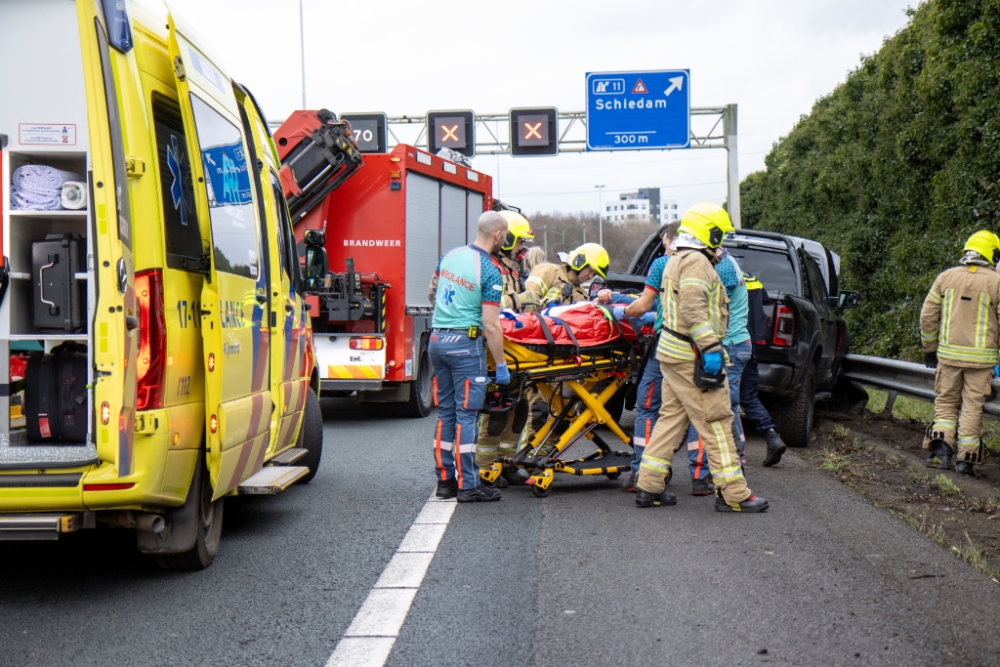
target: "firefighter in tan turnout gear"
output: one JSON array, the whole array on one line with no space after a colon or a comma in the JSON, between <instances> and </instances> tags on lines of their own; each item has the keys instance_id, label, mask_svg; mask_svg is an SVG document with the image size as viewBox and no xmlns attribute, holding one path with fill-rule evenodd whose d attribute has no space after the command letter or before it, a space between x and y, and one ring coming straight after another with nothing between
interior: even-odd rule
<instances>
[{"instance_id":1,"label":"firefighter in tan turnout gear","mask_svg":"<svg viewBox=\"0 0 1000 667\"><path fill-rule=\"evenodd\" d=\"M990 231L978 231L967 240L959 266L946 270L937 277L923 304L920 325L926 366L937 369L935 379L935 417L928 436L931 454L927 461L927 467L950 469L957 443L956 472L973 475L973 465L982 463L983 453L981 434L983 406L991 391L991 380L1000 355L1000 275L994 269L1000 259L1000 238Z\"/></svg>"},{"instance_id":2,"label":"firefighter in tan turnout gear","mask_svg":"<svg viewBox=\"0 0 1000 667\"><path fill-rule=\"evenodd\" d=\"M522 261L527 252L524 246L525 241L534 239L530 223L523 215L511 210L498 212L507 220L508 232L505 242L500 251L495 255L502 267L503 289L502 308L522 312L528 312L538 305L537 295L525 292L522 280ZM498 457L509 457L516 453L521 434L527 419L528 403L525 395L522 399L522 404L507 412L499 413L481 413L477 446L477 464L486 477L486 473ZM495 487L504 488L510 484L523 485L528 479L527 473L521 469L505 466L501 469L501 477L492 482Z\"/></svg>"},{"instance_id":3,"label":"firefighter in tan turnout gear","mask_svg":"<svg viewBox=\"0 0 1000 667\"><path fill-rule=\"evenodd\" d=\"M721 341L727 329L729 313L726 292L713 266L721 259L717 253L725 233L734 230L728 215L720 206L708 210L701 204L686 212L678 229L677 251L664 268L661 291L663 322L656 355L663 371L662 402L658 420L643 455L638 477L636 503L640 508L676 504L676 497L665 490L665 479L670 474L672 456L684 443L689 424L693 424L701 437L716 488L716 511L765 512L769 502L753 495L746 484L732 429L733 417L727 384L723 371L725 352Z\"/></svg>"},{"instance_id":4,"label":"firefighter in tan turnout gear","mask_svg":"<svg viewBox=\"0 0 1000 667\"><path fill-rule=\"evenodd\" d=\"M609 255L601 245L593 243L585 243L568 254L559 253L561 264L543 263L534 268L525 282L525 293L538 300L541 307L556 304L566 305L590 299L588 293L580 284L598 275L605 279L609 263Z\"/></svg>"}]
</instances>

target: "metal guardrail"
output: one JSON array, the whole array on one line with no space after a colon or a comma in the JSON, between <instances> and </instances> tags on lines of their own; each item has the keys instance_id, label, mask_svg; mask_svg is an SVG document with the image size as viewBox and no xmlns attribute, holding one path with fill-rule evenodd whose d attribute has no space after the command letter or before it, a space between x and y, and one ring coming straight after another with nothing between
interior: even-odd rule
<instances>
[{"instance_id":1,"label":"metal guardrail","mask_svg":"<svg viewBox=\"0 0 1000 667\"><path fill-rule=\"evenodd\" d=\"M870 356L848 354L845 359L843 371L846 377L861 384L889 391L891 399L894 399L893 392L932 402L935 397L934 387L935 371L922 364ZM993 390L992 396L985 403L983 412L1000 418L1000 379L994 378L992 382ZM891 402L887 408L891 410Z\"/></svg>"}]
</instances>

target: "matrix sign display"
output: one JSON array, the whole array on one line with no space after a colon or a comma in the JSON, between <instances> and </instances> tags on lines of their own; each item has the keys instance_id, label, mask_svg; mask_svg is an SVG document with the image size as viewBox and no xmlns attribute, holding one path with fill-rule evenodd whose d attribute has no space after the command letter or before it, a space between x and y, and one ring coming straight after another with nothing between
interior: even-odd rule
<instances>
[{"instance_id":1,"label":"matrix sign display","mask_svg":"<svg viewBox=\"0 0 1000 667\"><path fill-rule=\"evenodd\" d=\"M521 108L511 110L509 123L511 135L510 140L510 153L515 156L557 155L558 151L558 111L554 108Z\"/></svg>"},{"instance_id":2,"label":"matrix sign display","mask_svg":"<svg viewBox=\"0 0 1000 667\"><path fill-rule=\"evenodd\" d=\"M352 128L352 135L361 153L387 153L387 115L383 113L357 114L349 113L341 115L341 120L350 121Z\"/></svg>"},{"instance_id":3,"label":"matrix sign display","mask_svg":"<svg viewBox=\"0 0 1000 667\"><path fill-rule=\"evenodd\" d=\"M475 117L473 111L434 111L427 114L428 147L430 152L436 154L441 148L449 148L468 157L473 157L475 153L475 137L474 133Z\"/></svg>"}]
</instances>

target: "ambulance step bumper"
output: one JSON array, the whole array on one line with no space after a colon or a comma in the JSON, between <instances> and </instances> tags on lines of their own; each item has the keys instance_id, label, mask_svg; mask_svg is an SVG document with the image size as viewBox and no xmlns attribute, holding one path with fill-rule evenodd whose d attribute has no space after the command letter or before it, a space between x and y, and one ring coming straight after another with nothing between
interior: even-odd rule
<instances>
[{"instance_id":1,"label":"ambulance step bumper","mask_svg":"<svg viewBox=\"0 0 1000 667\"><path fill-rule=\"evenodd\" d=\"M296 462L308 453L308 450L304 448L292 448L279 454L268 461L269 466L281 465L286 466Z\"/></svg>"},{"instance_id":2,"label":"ambulance step bumper","mask_svg":"<svg viewBox=\"0 0 1000 667\"><path fill-rule=\"evenodd\" d=\"M251 495L273 495L281 492L308 473L310 468L302 466L274 466L263 468L257 473L241 483L238 487L240 494Z\"/></svg>"},{"instance_id":3,"label":"ambulance step bumper","mask_svg":"<svg viewBox=\"0 0 1000 667\"><path fill-rule=\"evenodd\" d=\"M74 513L57 513L0 515L0 541L41 540L57 540L61 534L74 532L83 528L94 528L94 519L93 513L78 512Z\"/></svg>"},{"instance_id":4,"label":"ambulance step bumper","mask_svg":"<svg viewBox=\"0 0 1000 667\"><path fill-rule=\"evenodd\" d=\"M321 392L362 391L378 391L382 389L382 380L353 380L323 379L321 382Z\"/></svg>"}]
</instances>

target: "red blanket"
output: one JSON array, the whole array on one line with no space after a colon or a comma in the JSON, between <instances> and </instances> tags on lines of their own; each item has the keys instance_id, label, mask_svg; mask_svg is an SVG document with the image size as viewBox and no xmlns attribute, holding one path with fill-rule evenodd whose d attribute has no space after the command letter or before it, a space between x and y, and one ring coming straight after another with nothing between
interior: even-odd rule
<instances>
[{"instance_id":1,"label":"red blanket","mask_svg":"<svg viewBox=\"0 0 1000 667\"><path fill-rule=\"evenodd\" d=\"M573 340L567 332L564 324L570 328L580 347L591 347L606 344L622 337L626 340L637 340L636 334L627 321L613 322L610 309L606 310L589 302L583 302L569 307L552 309L551 316L540 313L525 313L517 315L514 319L502 314L501 319L502 330L506 339L525 345L545 345L549 342L539 321L539 317L544 321L556 345L573 345ZM647 327L643 334L652 334L652 327Z\"/></svg>"}]
</instances>

